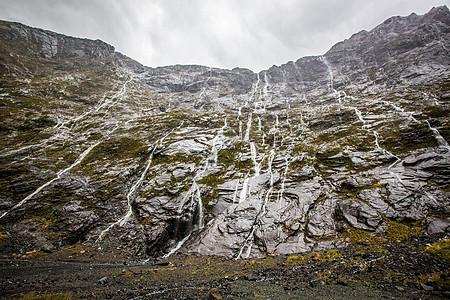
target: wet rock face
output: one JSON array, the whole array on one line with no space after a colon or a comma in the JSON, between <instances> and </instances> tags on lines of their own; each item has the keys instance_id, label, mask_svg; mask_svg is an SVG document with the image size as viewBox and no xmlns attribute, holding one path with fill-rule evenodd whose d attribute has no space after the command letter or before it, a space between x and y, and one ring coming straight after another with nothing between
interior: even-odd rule
<instances>
[{"instance_id":1,"label":"wet rock face","mask_svg":"<svg viewBox=\"0 0 450 300\"><path fill-rule=\"evenodd\" d=\"M353 227L365 230L371 231L375 231L379 225L382 221L381 215L377 211L376 209L367 204L355 199L348 200L340 201L338 210L340 215Z\"/></svg>"},{"instance_id":2,"label":"wet rock face","mask_svg":"<svg viewBox=\"0 0 450 300\"><path fill-rule=\"evenodd\" d=\"M334 46L324 56L303 58L256 73L246 69L224 70L199 66L144 67L103 42L78 39L13 23L0 23L0 72L1 76L0 105L2 117L0 144L0 252L24 252L37 249L53 251L79 243L124 256L167 256L176 252L242 258L295 253L341 247L368 236L380 239L395 239L419 232L433 234L448 231L450 150L447 142L450 138L448 64L450 14L445 6L421 16L397 17L388 20L370 32L361 32Z\"/></svg>"}]
</instances>

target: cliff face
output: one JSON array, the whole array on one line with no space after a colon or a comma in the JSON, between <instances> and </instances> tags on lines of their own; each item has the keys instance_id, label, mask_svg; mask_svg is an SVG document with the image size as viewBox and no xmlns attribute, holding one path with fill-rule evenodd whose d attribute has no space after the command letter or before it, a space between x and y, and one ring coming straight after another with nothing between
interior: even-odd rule
<instances>
[{"instance_id":1,"label":"cliff face","mask_svg":"<svg viewBox=\"0 0 450 300\"><path fill-rule=\"evenodd\" d=\"M383 92L398 87L412 85L436 79L440 80L442 75L447 75L449 21L447 9L442 7L432 9L429 13L423 16L412 14L407 17L392 17L369 32L361 31L350 38L333 46L323 57L307 57L278 67L274 66L268 70L269 77L274 82L294 82L296 87L302 86L305 93L310 93L315 90L320 90L327 87L342 90ZM333 87L329 82L331 75Z\"/></svg>"},{"instance_id":2,"label":"cliff face","mask_svg":"<svg viewBox=\"0 0 450 300\"><path fill-rule=\"evenodd\" d=\"M406 238L411 235L446 231L450 223L449 214L450 133L449 112L450 15L447 7L439 7L422 16L393 17L369 32L363 31L334 46L323 56L307 57L256 73L246 69L225 70L200 66L176 66L149 68L117 52L107 43L69 37L15 23L0 22L0 106L2 118L0 144L0 200L1 248L3 253L24 252L36 249L54 251L79 243L87 248L126 256L130 254L160 256L181 252L242 258L278 254L287 254L375 241Z\"/></svg>"},{"instance_id":3,"label":"cliff face","mask_svg":"<svg viewBox=\"0 0 450 300\"><path fill-rule=\"evenodd\" d=\"M0 27L0 38L4 41L6 46L16 46L13 51L24 55L35 56L39 56L47 59L52 58L68 59L78 57L82 57L86 56L103 59L112 57L115 50L113 46L98 40L81 39L59 34L49 31L36 28L32 28L19 23L6 22L2 21Z\"/></svg>"}]
</instances>

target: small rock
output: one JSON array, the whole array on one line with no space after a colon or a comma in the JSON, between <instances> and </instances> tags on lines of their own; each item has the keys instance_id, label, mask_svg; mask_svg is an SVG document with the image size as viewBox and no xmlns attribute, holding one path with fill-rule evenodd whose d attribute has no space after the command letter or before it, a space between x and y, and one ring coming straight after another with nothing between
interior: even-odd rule
<instances>
[{"instance_id":1,"label":"small rock","mask_svg":"<svg viewBox=\"0 0 450 300\"><path fill-rule=\"evenodd\" d=\"M398 286L394 287L399 291L403 292L406 290L402 287Z\"/></svg>"},{"instance_id":2,"label":"small rock","mask_svg":"<svg viewBox=\"0 0 450 300\"><path fill-rule=\"evenodd\" d=\"M217 300L222 299L222 297L218 295L211 292L209 295L208 300Z\"/></svg>"},{"instance_id":3,"label":"small rock","mask_svg":"<svg viewBox=\"0 0 450 300\"><path fill-rule=\"evenodd\" d=\"M255 281L259 278L258 277L255 273L251 273L247 275L246 275L245 279L251 281Z\"/></svg>"},{"instance_id":4,"label":"small rock","mask_svg":"<svg viewBox=\"0 0 450 300\"><path fill-rule=\"evenodd\" d=\"M348 285L348 281L342 278L339 278L337 281L338 284L341 285L346 286Z\"/></svg>"},{"instance_id":5,"label":"small rock","mask_svg":"<svg viewBox=\"0 0 450 300\"><path fill-rule=\"evenodd\" d=\"M318 279L314 279L310 281L309 284L310 287L316 287L319 283Z\"/></svg>"},{"instance_id":6,"label":"small rock","mask_svg":"<svg viewBox=\"0 0 450 300\"><path fill-rule=\"evenodd\" d=\"M104 277L100 279L99 282L100 284L104 285L108 284L109 280L108 277Z\"/></svg>"},{"instance_id":7,"label":"small rock","mask_svg":"<svg viewBox=\"0 0 450 300\"><path fill-rule=\"evenodd\" d=\"M423 290L428 291L433 291L434 289L432 286L426 285L422 283L420 283L420 287L421 286Z\"/></svg>"},{"instance_id":8,"label":"small rock","mask_svg":"<svg viewBox=\"0 0 450 300\"><path fill-rule=\"evenodd\" d=\"M450 227L450 218L445 218L447 219L437 219L430 222L427 228L427 232L428 234L432 234L441 233L447 231Z\"/></svg>"}]
</instances>

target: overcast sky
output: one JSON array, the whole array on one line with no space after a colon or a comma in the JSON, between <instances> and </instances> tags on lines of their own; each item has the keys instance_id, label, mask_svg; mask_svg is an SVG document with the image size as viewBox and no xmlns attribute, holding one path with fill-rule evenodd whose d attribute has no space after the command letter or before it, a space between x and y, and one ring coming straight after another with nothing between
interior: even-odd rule
<instances>
[{"instance_id":1,"label":"overcast sky","mask_svg":"<svg viewBox=\"0 0 450 300\"><path fill-rule=\"evenodd\" d=\"M257 71L308 55L321 55L337 42L342 40L363 29L369 30L393 15L424 14L434 6L449 5L450 0L273 0L75 0L0 0L0 19L21 22L30 26L42 28L78 37L100 39L114 46L117 50L145 65L154 67L158 66L180 64L198 64L223 68L244 67Z\"/></svg>"}]
</instances>

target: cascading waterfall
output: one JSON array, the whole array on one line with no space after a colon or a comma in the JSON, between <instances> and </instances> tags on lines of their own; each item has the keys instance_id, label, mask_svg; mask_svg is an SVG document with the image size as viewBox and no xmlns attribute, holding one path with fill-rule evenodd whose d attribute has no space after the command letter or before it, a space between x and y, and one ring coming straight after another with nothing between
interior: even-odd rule
<instances>
[{"instance_id":1,"label":"cascading waterfall","mask_svg":"<svg viewBox=\"0 0 450 300\"><path fill-rule=\"evenodd\" d=\"M334 78L331 66L326 57L325 56L321 56L320 59L326 66L328 71L329 85L329 92L335 94L337 94L337 96L339 104L343 103L342 102L341 99L340 94L334 87Z\"/></svg>"},{"instance_id":2,"label":"cascading waterfall","mask_svg":"<svg viewBox=\"0 0 450 300\"><path fill-rule=\"evenodd\" d=\"M92 145L87 149L79 156L75 162L68 167L58 172L56 177L37 188L33 193L29 195L0 216L0 220L1 219L11 212L24 204L33 197L46 187L53 183L54 182L60 179L62 175L63 175L72 169L76 166L80 164L83 160L95 147L99 145L102 141L100 141L95 144Z\"/></svg>"},{"instance_id":3,"label":"cascading waterfall","mask_svg":"<svg viewBox=\"0 0 450 300\"><path fill-rule=\"evenodd\" d=\"M435 138L438 143L439 146L447 148L449 151L450 149L448 142L444 139L440 133L437 128L431 127L431 126L428 120L424 121L426 122L429 128L433 133Z\"/></svg>"},{"instance_id":4,"label":"cascading waterfall","mask_svg":"<svg viewBox=\"0 0 450 300\"><path fill-rule=\"evenodd\" d=\"M251 156L254 166L255 176L259 176L260 174L260 164L257 163L256 159L257 153L256 148L254 143L253 142L249 145L251 145Z\"/></svg>"},{"instance_id":5,"label":"cascading waterfall","mask_svg":"<svg viewBox=\"0 0 450 300\"><path fill-rule=\"evenodd\" d=\"M127 205L128 209L126 214L121 218L115 222L111 224L104 230L100 234L96 241L97 242L101 241L104 237L114 226L119 225L122 227L127 223L129 219L133 214L132 205L133 200L134 202L134 197L135 193L138 189L145 178L151 165L153 158L154 153L158 146L176 129L181 127L184 122L183 120L178 127L174 128L168 133L156 142L147 160L145 169L144 170L136 183L132 186L127 194Z\"/></svg>"},{"instance_id":6,"label":"cascading waterfall","mask_svg":"<svg viewBox=\"0 0 450 300\"><path fill-rule=\"evenodd\" d=\"M73 119L65 121L55 125L54 129L59 129L63 127L68 123L72 123L72 128L75 123L83 119L87 116L91 114L99 112L102 109L106 107L105 114L113 106L117 104L123 97L127 92L127 86L134 78L130 72L126 72L129 76L129 78L116 93L111 96L109 101L106 101L107 95L110 91L104 93L101 100L96 108L92 109ZM113 100L118 99L115 101Z\"/></svg>"},{"instance_id":7,"label":"cascading waterfall","mask_svg":"<svg viewBox=\"0 0 450 300\"><path fill-rule=\"evenodd\" d=\"M203 205L201 197L201 192L199 187L196 181L199 176L204 173L208 166L208 162L207 162L204 170L203 170L198 174L194 177L193 182L189 190L181 202L176 213L181 214L184 206L189 197L193 201L197 200L197 210L198 214L197 219L197 224L195 224L195 229L193 230L189 227L189 234L177 243L168 253L163 256L163 258L166 258L177 252L184 244L190 237L194 231L198 231L202 229L203 225Z\"/></svg>"},{"instance_id":8,"label":"cascading waterfall","mask_svg":"<svg viewBox=\"0 0 450 300\"><path fill-rule=\"evenodd\" d=\"M223 141L222 141L224 137L223 134L226 128L228 127L227 123L227 119L225 116L224 120L224 124L220 129L217 135L213 138L212 143L212 150L211 155L213 156L214 164L217 165L218 157L218 153L220 150L222 146ZM220 148L216 145L220 144Z\"/></svg>"},{"instance_id":9,"label":"cascading waterfall","mask_svg":"<svg viewBox=\"0 0 450 300\"><path fill-rule=\"evenodd\" d=\"M131 76L125 83L119 93L115 98L116 98L116 101L112 101L107 103L107 106L105 111L105 115L109 113L110 109L119 103L127 93L127 86L133 79L134 78L130 75ZM96 111L96 112L99 111L100 108L99 107ZM112 99L114 99L113 97Z\"/></svg>"},{"instance_id":10,"label":"cascading waterfall","mask_svg":"<svg viewBox=\"0 0 450 300\"><path fill-rule=\"evenodd\" d=\"M215 164L217 164L217 157L219 149L217 147L218 142L223 138L223 134L228 125L226 117L224 119L224 124L219 130L217 134L212 141L212 149L210 155L206 158L205 163L203 169L196 174L192 180L192 184L190 188L181 202L177 210L178 214L181 214L185 204L189 198L197 203L197 223L194 230L189 230L190 232L187 236L177 243L177 245L173 248L165 255L162 257L166 258L177 252L190 237L194 231L199 231L203 228L204 224L203 218L204 220L203 203L201 197L201 189L197 183L197 182L210 167L209 161L213 159ZM235 197L232 202L235 203ZM239 111L240 114L240 108Z\"/></svg>"},{"instance_id":11,"label":"cascading waterfall","mask_svg":"<svg viewBox=\"0 0 450 300\"><path fill-rule=\"evenodd\" d=\"M268 89L270 85L268 80L267 73L266 71L264 74L264 78L265 84L263 88L263 96L265 101L264 102L264 112L266 109L266 105L272 100L269 97Z\"/></svg>"},{"instance_id":12,"label":"cascading waterfall","mask_svg":"<svg viewBox=\"0 0 450 300\"><path fill-rule=\"evenodd\" d=\"M274 180L274 175L272 170L272 166L274 158L276 153L274 149L273 148L270 152L268 162L268 171L270 174L270 182L269 189L266 194L264 203L263 207L265 213L265 207L271 195L273 190Z\"/></svg>"},{"instance_id":13,"label":"cascading waterfall","mask_svg":"<svg viewBox=\"0 0 450 300\"><path fill-rule=\"evenodd\" d=\"M269 189L266 193L260 210L256 218L251 230L244 241L238 253L234 259L240 259L245 248L248 248L246 253L245 258L249 257L251 253L251 246L250 242L252 241L255 229L259 219L262 216L266 213L266 206L269 199L273 191L274 180L274 176L272 170L272 164L276 153L273 148L270 152L268 162L268 173L270 173L270 184ZM241 194L242 196L242 191Z\"/></svg>"},{"instance_id":14,"label":"cascading waterfall","mask_svg":"<svg viewBox=\"0 0 450 300\"><path fill-rule=\"evenodd\" d=\"M173 248L166 254L161 257L163 258L167 258L177 252L184 244L190 237L192 234L192 232L185 237L177 243L177 245Z\"/></svg>"},{"instance_id":15,"label":"cascading waterfall","mask_svg":"<svg viewBox=\"0 0 450 300\"><path fill-rule=\"evenodd\" d=\"M386 101L382 101L383 104L389 105L395 109L395 110L404 114L407 114L410 119L417 123L422 123L416 119L413 115L413 112L404 112L406 111L402 108L398 106L393 103Z\"/></svg>"},{"instance_id":16,"label":"cascading waterfall","mask_svg":"<svg viewBox=\"0 0 450 300\"><path fill-rule=\"evenodd\" d=\"M247 195L249 192L251 183L256 177L260 176L261 168L261 163L263 162L264 158L264 156L258 164L257 159L257 153L255 144L252 141L250 144L251 156L254 166L254 175L251 177L248 176L248 173L245 177L242 188L239 198L239 203L241 203L247 199Z\"/></svg>"},{"instance_id":17,"label":"cascading waterfall","mask_svg":"<svg viewBox=\"0 0 450 300\"><path fill-rule=\"evenodd\" d=\"M242 139L242 123L241 118L242 114L241 109L242 111L242 106L238 108L238 114L239 130L239 139Z\"/></svg>"},{"instance_id":18,"label":"cascading waterfall","mask_svg":"<svg viewBox=\"0 0 450 300\"><path fill-rule=\"evenodd\" d=\"M257 92L260 81L260 76L258 72L257 74L257 81L254 87L252 88L252 92L249 98L249 100L250 102L256 93Z\"/></svg>"},{"instance_id":19,"label":"cascading waterfall","mask_svg":"<svg viewBox=\"0 0 450 300\"><path fill-rule=\"evenodd\" d=\"M5 216L13 210L21 206L37 194L42 190L54 182L60 179L62 175L66 173L82 162L85 157L98 145L103 141L100 141L92 145L81 154L73 164L66 168L57 172L56 177L37 188L33 193L29 195L14 206L9 210L3 213L0 217L0 219ZM99 106L93 110L87 112L83 114L72 120L73 124L78 121L82 119L88 115L98 111L103 108L107 105L109 105L108 109L122 99L127 92L127 84L133 80L133 78L130 74L130 78L125 82L120 90L112 97L110 101L103 101L106 97L106 93L105 93ZM70 121L62 122L54 129L59 129L61 128ZM117 98L118 100L111 104L112 101ZM116 127L111 133L117 129L117 125Z\"/></svg>"},{"instance_id":20,"label":"cascading waterfall","mask_svg":"<svg viewBox=\"0 0 450 300\"><path fill-rule=\"evenodd\" d=\"M273 133L274 138L273 139L273 148L276 148L276 135L278 131L279 125L279 120L278 115L275 115L276 121L275 119L275 123L271 130L270 129L269 134L272 133Z\"/></svg>"},{"instance_id":21,"label":"cascading waterfall","mask_svg":"<svg viewBox=\"0 0 450 300\"><path fill-rule=\"evenodd\" d=\"M233 199L232 202L233 204L236 203L238 191L239 185L239 180L236 181L235 191L233 195Z\"/></svg>"},{"instance_id":22,"label":"cascading waterfall","mask_svg":"<svg viewBox=\"0 0 450 300\"><path fill-rule=\"evenodd\" d=\"M353 107L354 110L358 118L363 124L363 128L367 126L366 125L367 121L363 119L361 111L356 107Z\"/></svg>"},{"instance_id":23,"label":"cascading waterfall","mask_svg":"<svg viewBox=\"0 0 450 300\"><path fill-rule=\"evenodd\" d=\"M250 177L246 176L244 180L241 192L239 198L239 203L241 203L246 200L246 196L247 197L249 183L251 179Z\"/></svg>"},{"instance_id":24,"label":"cascading waterfall","mask_svg":"<svg viewBox=\"0 0 450 300\"><path fill-rule=\"evenodd\" d=\"M329 80L329 88L330 92L336 92L336 90L334 88L334 80L332 70L330 65L326 57L325 56L321 56L320 59L325 65L327 67Z\"/></svg>"},{"instance_id":25,"label":"cascading waterfall","mask_svg":"<svg viewBox=\"0 0 450 300\"><path fill-rule=\"evenodd\" d=\"M198 215L197 229L200 230L203 226L203 204L202 202L201 195L199 187L195 181L194 184L193 184L196 191L196 193L195 195L197 199L197 203Z\"/></svg>"},{"instance_id":26,"label":"cascading waterfall","mask_svg":"<svg viewBox=\"0 0 450 300\"><path fill-rule=\"evenodd\" d=\"M366 124L369 123L364 119L360 110L356 107L349 107L354 110L359 120L363 123L362 127L368 131L372 132L372 133L375 137L375 145L377 149L381 151L385 154L390 156L396 158L396 161L389 166L388 169L390 169L398 163L402 161L399 157L395 155L386 149L381 147L379 144L378 137L379 137L378 133L374 130L369 130L370 125Z\"/></svg>"},{"instance_id":27,"label":"cascading waterfall","mask_svg":"<svg viewBox=\"0 0 450 300\"><path fill-rule=\"evenodd\" d=\"M426 123L428 127L432 132L434 136L435 139L440 147L442 147L446 148L450 150L450 148L448 142L444 139L440 133L437 128L431 127L431 126L428 120L423 121ZM423 124L422 123L414 117L413 112L406 112L403 108L399 107L393 103L386 101L382 101L384 104L392 106L395 110L408 115L408 118L419 124Z\"/></svg>"},{"instance_id":28,"label":"cascading waterfall","mask_svg":"<svg viewBox=\"0 0 450 300\"><path fill-rule=\"evenodd\" d=\"M261 118L258 115L258 130L261 134L262 140L262 144L264 147L265 143L265 132L263 130Z\"/></svg>"},{"instance_id":29,"label":"cascading waterfall","mask_svg":"<svg viewBox=\"0 0 450 300\"><path fill-rule=\"evenodd\" d=\"M249 116L247 124L246 132L244 137L244 141L248 142L250 137L251 126L252 122L252 113L249 113Z\"/></svg>"},{"instance_id":30,"label":"cascading waterfall","mask_svg":"<svg viewBox=\"0 0 450 300\"><path fill-rule=\"evenodd\" d=\"M110 231L114 226L119 225L122 227L128 222L129 218L133 215L132 206L133 197L136 190L137 190L144 179L150 167L156 147L152 150L152 151L147 161L146 166L143 172L138 180L131 188L127 194L127 205L128 209L126 214L121 218L115 222L109 225L106 229L102 231L96 241L97 242L102 240L106 234L106 233Z\"/></svg>"},{"instance_id":31,"label":"cascading waterfall","mask_svg":"<svg viewBox=\"0 0 450 300\"><path fill-rule=\"evenodd\" d=\"M285 169L283 176L283 180L281 186L281 188L278 194L277 201L279 204L282 199L285 189L285 184L288 172L290 162L288 158L289 157L285 157L286 168ZM301 159L302 161L303 159L303 154Z\"/></svg>"}]
</instances>

